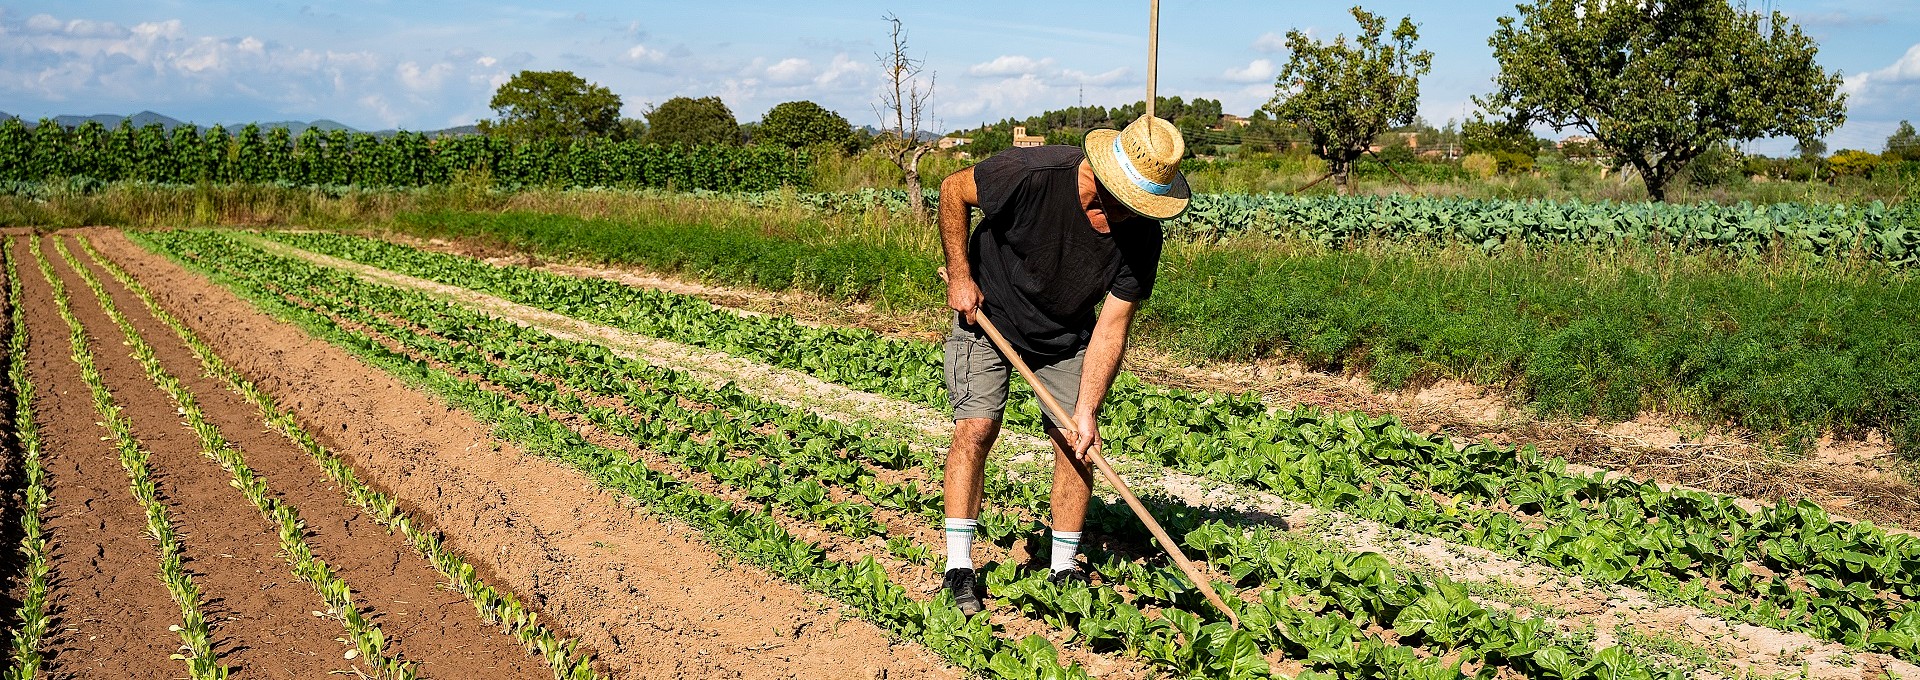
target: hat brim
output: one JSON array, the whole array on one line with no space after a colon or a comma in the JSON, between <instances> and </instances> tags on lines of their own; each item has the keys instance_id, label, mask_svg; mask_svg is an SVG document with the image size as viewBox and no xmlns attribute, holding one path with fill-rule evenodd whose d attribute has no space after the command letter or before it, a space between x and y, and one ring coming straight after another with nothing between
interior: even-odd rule
<instances>
[{"instance_id":1,"label":"hat brim","mask_svg":"<svg viewBox=\"0 0 1920 680\"><path fill-rule=\"evenodd\" d=\"M1157 220L1167 220L1178 216L1188 208L1191 196L1190 188L1184 174L1176 170L1169 193L1163 195L1155 194L1138 187L1129 180L1112 153L1112 143L1121 131L1109 129L1096 129L1087 131L1082 147L1097 179L1106 190L1138 215Z\"/></svg>"}]
</instances>

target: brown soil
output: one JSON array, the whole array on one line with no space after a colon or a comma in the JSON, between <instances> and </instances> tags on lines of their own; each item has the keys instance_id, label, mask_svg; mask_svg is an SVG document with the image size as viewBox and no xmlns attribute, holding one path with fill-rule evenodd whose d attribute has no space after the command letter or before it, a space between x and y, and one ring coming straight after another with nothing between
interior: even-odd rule
<instances>
[{"instance_id":1,"label":"brown soil","mask_svg":"<svg viewBox=\"0 0 1920 680\"><path fill-rule=\"evenodd\" d=\"M228 484L229 476L202 453L199 442L182 423L174 405L126 350L121 332L105 315L91 293L47 242L42 247L65 283L75 314L87 329L102 378L131 425L132 434L149 453L151 473L170 512L203 599L203 610L214 632L219 659L244 677L293 677L349 669L351 662L341 658L349 646L335 640L345 633L339 622L314 616L311 612L327 609L312 588L294 576L279 552L278 532ZM36 327L31 332L59 337L63 327Z\"/></svg>"},{"instance_id":2,"label":"brown soil","mask_svg":"<svg viewBox=\"0 0 1920 680\"><path fill-rule=\"evenodd\" d=\"M201 371L197 358L170 328L147 312L141 301L100 268L93 267L93 274L108 290L117 308L137 327L163 365L191 389L209 421L245 456L248 466L265 479L280 501L298 510L306 528L309 547L355 590L355 603L367 610L400 658L417 663L422 677L548 678L552 673L540 659L530 656L515 639L483 623L465 596L440 586L441 574L416 554L403 537L388 532L344 502L344 495L306 454L283 437L263 426L258 409ZM209 475L225 475L211 460L201 460ZM228 490L229 501L245 503L236 491Z\"/></svg>"},{"instance_id":3,"label":"brown soil","mask_svg":"<svg viewBox=\"0 0 1920 680\"><path fill-rule=\"evenodd\" d=\"M1648 413L1624 424L1538 418L1505 390L1447 380L1401 391L1378 390L1362 375L1329 374L1281 360L1195 364L1190 360L1142 345L1130 352L1126 369L1151 382L1177 387L1230 392L1257 392L1269 403L1392 415L1416 430L1470 441L1483 439L1505 445L1533 445L1547 455L1657 481L1770 502L1809 499L1838 515L1911 530L1920 529L1920 489L1876 434L1857 441L1824 438L1808 456L1785 456L1767 451L1751 433L1706 426L1674 414ZM529 266L563 275L600 278L700 297L723 308L750 313L787 315L806 323L860 327L898 338L938 342L945 312L883 310L870 304L853 304L792 291L778 293L694 282L637 267L530 261L526 254L464 241L425 240L385 235L408 245L484 258L496 263Z\"/></svg>"},{"instance_id":4,"label":"brown soil","mask_svg":"<svg viewBox=\"0 0 1920 680\"><path fill-rule=\"evenodd\" d=\"M37 392L33 411L42 438L50 500L43 520L50 539L50 610L53 620L45 647L50 677L168 678L184 673L184 668L168 658L181 642L167 627L179 624L181 614L157 577L159 554L146 533L144 511L129 492L129 483L102 431L89 393L69 353L67 329L22 238L10 242L23 285L23 301L29 327L29 377Z\"/></svg>"},{"instance_id":5,"label":"brown soil","mask_svg":"<svg viewBox=\"0 0 1920 680\"><path fill-rule=\"evenodd\" d=\"M446 533L448 544L488 571L494 584L510 588L593 650L614 674L625 677L954 677L958 675L921 648L892 643L881 631L757 570L733 566L681 526L645 515L575 472L492 440L487 427L294 327L272 320L221 288L131 244L115 232L98 233L99 248L150 285L158 296L236 367L294 411L369 482L384 487Z\"/></svg>"}]
</instances>

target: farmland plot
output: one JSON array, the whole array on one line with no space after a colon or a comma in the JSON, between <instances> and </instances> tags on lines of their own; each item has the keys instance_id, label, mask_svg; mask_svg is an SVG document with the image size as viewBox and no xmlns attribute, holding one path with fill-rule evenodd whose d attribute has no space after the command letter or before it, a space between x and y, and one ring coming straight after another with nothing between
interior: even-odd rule
<instances>
[{"instance_id":1,"label":"farmland plot","mask_svg":"<svg viewBox=\"0 0 1920 680\"><path fill-rule=\"evenodd\" d=\"M1169 471L1214 487L1303 503L1399 532L1476 546L1574 578L1569 588L1624 587L1660 602L1781 631L1780 656L1635 638L1630 626L1598 636L1577 612L1554 611L1378 553L1354 550L1246 513L1161 495L1152 502L1173 535L1220 585L1234 586L1240 630L1211 609L1123 508L1097 503L1089 516L1091 587L1047 584L1042 550L1047 484L1016 461L991 461L982 523L991 611L967 620L927 584L937 582L939 450L887 423L832 417L614 349L313 261L259 237L217 232L170 232L89 238L15 239L8 257L45 273L24 297L68 302L17 305L32 368L64 360L77 375L24 373L30 420L14 427L30 462L62 431L75 447L92 439L130 472L96 486L126 497L126 559L180 556L179 578L152 580L148 618L185 622L146 653L180 654L198 678L353 665L371 674L436 676L493 663L480 677L939 676L975 674L996 677L1683 678L1789 671L1818 661L1824 677L1884 677L1916 654L1912 538L1785 505L1749 513L1727 498L1577 474L1528 452L1434 440L1365 416L1268 409L1253 399L1169 390L1126 378L1114 390L1108 437L1131 471ZM926 408L943 407L937 356L918 344L722 311L690 298L429 253L348 236L273 234L275 241L631 333L716 351ZM235 639L274 622L229 584L285 581L260 592L312 600L286 604L328 649L312 659ZM56 625L38 649L59 669L75 636ZM64 580L53 580L50 608L61 623L99 603L62 603ZM258 526L252 554L207 523ZM51 473L49 517L61 518L65 485ZM209 601L231 610L197 627L191 611ZM49 522L54 574L68 532ZM67 411L30 389L60 384ZM404 562L417 580L368 575ZM380 591L394 582L423 582L427 593ZM1031 408L1012 414L1014 429L1033 431ZM116 657L137 668L140 647L122 646ZM139 493L142 465L158 483ZM425 610L437 626L408 626Z\"/></svg>"}]
</instances>

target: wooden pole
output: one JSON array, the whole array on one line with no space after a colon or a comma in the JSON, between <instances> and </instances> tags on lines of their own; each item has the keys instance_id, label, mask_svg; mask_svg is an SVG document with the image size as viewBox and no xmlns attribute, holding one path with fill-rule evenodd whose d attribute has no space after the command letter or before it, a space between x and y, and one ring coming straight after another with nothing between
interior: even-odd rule
<instances>
[{"instance_id":1,"label":"wooden pole","mask_svg":"<svg viewBox=\"0 0 1920 680\"><path fill-rule=\"evenodd\" d=\"M1098 445L1088 450L1088 455L1102 475L1146 526L1186 576L1207 598L1212 604L1225 614L1234 627L1240 626L1237 616L1213 588L1211 583L1186 557L1182 551L1113 469L1102 453ZM1051 416L1056 426L1074 438L1078 437L1068 413L1053 397L1019 355L983 312L976 312L975 318L994 344L1028 382Z\"/></svg>"},{"instance_id":2,"label":"wooden pole","mask_svg":"<svg viewBox=\"0 0 1920 680\"><path fill-rule=\"evenodd\" d=\"M1159 0L1151 0L1150 11L1147 81L1146 108L1147 115L1151 117L1155 115L1156 101L1157 67L1157 46L1159 11L1160 4Z\"/></svg>"}]
</instances>

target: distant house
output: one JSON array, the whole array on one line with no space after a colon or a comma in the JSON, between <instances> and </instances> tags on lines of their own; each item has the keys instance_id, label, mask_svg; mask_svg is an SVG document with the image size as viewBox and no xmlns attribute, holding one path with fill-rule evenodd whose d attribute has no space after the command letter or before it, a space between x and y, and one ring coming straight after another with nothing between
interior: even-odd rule
<instances>
[{"instance_id":1,"label":"distant house","mask_svg":"<svg viewBox=\"0 0 1920 680\"><path fill-rule=\"evenodd\" d=\"M949 150L955 147L970 144L973 139L964 137L944 136L937 141L937 148L941 150Z\"/></svg>"},{"instance_id":2,"label":"distant house","mask_svg":"<svg viewBox=\"0 0 1920 680\"><path fill-rule=\"evenodd\" d=\"M1242 127L1250 125L1251 121L1247 118L1231 114L1223 114L1212 129L1218 131L1223 131L1233 127Z\"/></svg>"},{"instance_id":3,"label":"distant house","mask_svg":"<svg viewBox=\"0 0 1920 680\"><path fill-rule=\"evenodd\" d=\"M1598 141L1594 137L1579 135L1573 135L1556 142L1556 148L1564 149L1569 145L1581 146L1594 144Z\"/></svg>"},{"instance_id":4,"label":"distant house","mask_svg":"<svg viewBox=\"0 0 1920 680\"><path fill-rule=\"evenodd\" d=\"M1027 135L1025 126L1014 126L1012 133L1012 146L1015 148L1024 148L1041 146L1045 144L1045 136Z\"/></svg>"}]
</instances>

